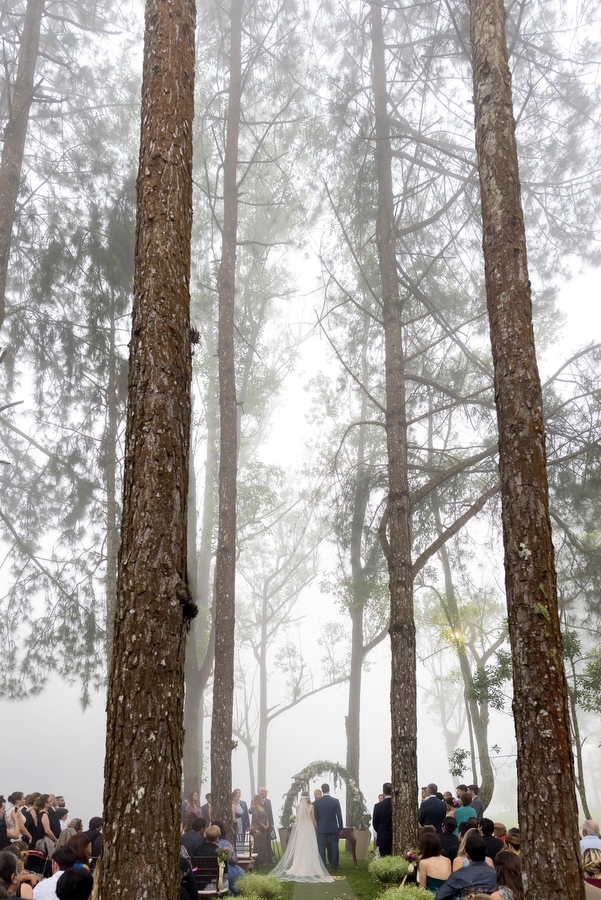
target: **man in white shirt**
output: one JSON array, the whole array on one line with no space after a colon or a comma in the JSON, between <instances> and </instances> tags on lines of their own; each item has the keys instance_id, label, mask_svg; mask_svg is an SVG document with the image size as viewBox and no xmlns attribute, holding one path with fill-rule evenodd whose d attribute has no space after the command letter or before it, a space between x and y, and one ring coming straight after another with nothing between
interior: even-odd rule
<instances>
[{"instance_id":1,"label":"man in white shirt","mask_svg":"<svg viewBox=\"0 0 601 900\"><path fill-rule=\"evenodd\" d=\"M581 853L583 853L585 849L595 848L601 850L601 839L599 836L599 824L591 820L586 820L582 827L582 834L583 836L580 842Z\"/></svg>"},{"instance_id":2,"label":"man in white shirt","mask_svg":"<svg viewBox=\"0 0 601 900\"><path fill-rule=\"evenodd\" d=\"M67 846L63 846L56 851L51 861L53 875L52 876L39 882L34 889L33 896L35 900L58 900L56 892L56 885L62 873L68 869L73 867L76 861L77 857L75 850Z\"/></svg>"}]
</instances>

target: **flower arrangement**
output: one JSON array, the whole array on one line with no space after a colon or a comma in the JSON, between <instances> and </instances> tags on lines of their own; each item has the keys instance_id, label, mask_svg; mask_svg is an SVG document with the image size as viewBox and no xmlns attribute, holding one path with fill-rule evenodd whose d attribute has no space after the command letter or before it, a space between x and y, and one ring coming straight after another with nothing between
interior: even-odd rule
<instances>
[{"instance_id":1,"label":"flower arrangement","mask_svg":"<svg viewBox=\"0 0 601 900\"><path fill-rule=\"evenodd\" d=\"M251 872L238 880L236 885L241 895L247 898L252 898L257 897L263 900L275 900L282 891L282 887L278 879L270 876L257 874Z\"/></svg>"},{"instance_id":2,"label":"flower arrangement","mask_svg":"<svg viewBox=\"0 0 601 900\"><path fill-rule=\"evenodd\" d=\"M409 869L408 871L410 875L416 868L419 861L420 854L419 850L409 849L404 852L403 857L409 864Z\"/></svg>"},{"instance_id":3,"label":"flower arrangement","mask_svg":"<svg viewBox=\"0 0 601 900\"><path fill-rule=\"evenodd\" d=\"M231 854L229 848L219 848L217 854L217 858L220 865L224 865L228 863Z\"/></svg>"},{"instance_id":4,"label":"flower arrangement","mask_svg":"<svg viewBox=\"0 0 601 900\"><path fill-rule=\"evenodd\" d=\"M312 779L326 774L330 776L336 789L339 782L344 782L346 786L347 798L350 798L350 826L362 830L368 830L371 818L365 804L365 799L356 782L344 767L336 763L320 760L310 764L294 777L294 781L286 795L280 818L280 823L283 828L289 828L293 822L293 809L301 789L303 785L309 785Z\"/></svg>"},{"instance_id":5,"label":"flower arrangement","mask_svg":"<svg viewBox=\"0 0 601 900\"><path fill-rule=\"evenodd\" d=\"M411 870L409 861L400 856L393 856L392 855L378 858L371 861L368 866L369 873L376 879L384 884L397 885L401 883Z\"/></svg>"}]
</instances>

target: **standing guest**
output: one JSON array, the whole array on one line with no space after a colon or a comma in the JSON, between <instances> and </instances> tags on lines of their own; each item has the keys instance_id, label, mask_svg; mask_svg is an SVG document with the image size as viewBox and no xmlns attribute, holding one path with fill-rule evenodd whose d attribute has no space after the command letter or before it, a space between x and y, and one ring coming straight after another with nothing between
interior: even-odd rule
<instances>
[{"instance_id":1,"label":"standing guest","mask_svg":"<svg viewBox=\"0 0 601 900\"><path fill-rule=\"evenodd\" d=\"M6 817L6 802L4 797L0 795L0 851L4 850L5 848L9 846L16 832L8 829Z\"/></svg>"},{"instance_id":2,"label":"standing guest","mask_svg":"<svg viewBox=\"0 0 601 900\"><path fill-rule=\"evenodd\" d=\"M446 806L446 811L447 817L454 817L456 808L459 805L457 799L452 797L446 797L444 801Z\"/></svg>"},{"instance_id":3,"label":"standing guest","mask_svg":"<svg viewBox=\"0 0 601 900\"><path fill-rule=\"evenodd\" d=\"M461 784L456 788L456 796L459 801L461 798L461 794L467 791L468 789L467 785Z\"/></svg>"},{"instance_id":4,"label":"standing guest","mask_svg":"<svg viewBox=\"0 0 601 900\"><path fill-rule=\"evenodd\" d=\"M469 792L463 792L460 799L462 804L455 811L456 834L459 834L459 827L462 823L466 822L471 818L476 818L476 811L470 804L470 800L471 800Z\"/></svg>"},{"instance_id":5,"label":"standing guest","mask_svg":"<svg viewBox=\"0 0 601 900\"><path fill-rule=\"evenodd\" d=\"M62 808L66 807L66 804L65 799L63 795L56 795L56 808Z\"/></svg>"},{"instance_id":6,"label":"standing guest","mask_svg":"<svg viewBox=\"0 0 601 900\"><path fill-rule=\"evenodd\" d=\"M8 798L8 803L5 814L6 818L7 830L17 833L18 837L12 839L17 840L23 839L29 843L31 840L31 836L26 826L23 814L21 808L24 804L25 798L23 792L15 791Z\"/></svg>"},{"instance_id":7,"label":"standing guest","mask_svg":"<svg viewBox=\"0 0 601 900\"><path fill-rule=\"evenodd\" d=\"M275 827L271 800L267 798L268 790L264 787L260 787L258 793L262 800L263 806L267 815L270 827L269 840L269 856L270 854L269 863L273 862L273 858L272 841L276 839Z\"/></svg>"},{"instance_id":8,"label":"standing guest","mask_svg":"<svg viewBox=\"0 0 601 900\"><path fill-rule=\"evenodd\" d=\"M87 869L74 867L61 874L56 886L56 895L59 900L88 900L92 892L94 884L93 876Z\"/></svg>"},{"instance_id":9,"label":"standing guest","mask_svg":"<svg viewBox=\"0 0 601 900\"><path fill-rule=\"evenodd\" d=\"M57 800L55 794L49 793L49 805L46 811L49 819L51 831L54 835L56 841L60 835L61 829L60 824L60 820L56 812Z\"/></svg>"},{"instance_id":10,"label":"standing guest","mask_svg":"<svg viewBox=\"0 0 601 900\"><path fill-rule=\"evenodd\" d=\"M241 789L234 789L231 794L232 810L232 826L235 834L238 835L243 834L247 830L249 826L244 824L245 810L241 800Z\"/></svg>"},{"instance_id":11,"label":"standing guest","mask_svg":"<svg viewBox=\"0 0 601 900\"><path fill-rule=\"evenodd\" d=\"M427 785L425 798L420 805L418 818L420 829L427 825L433 825L439 835L442 830L442 823L446 816L447 809L444 801L438 799L436 796L438 788L434 782Z\"/></svg>"},{"instance_id":12,"label":"standing guest","mask_svg":"<svg viewBox=\"0 0 601 900\"><path fill-rule=\"evenodd\" d=\"M51 855L54 849L57 839L60 834L60 824L58 827L58 835L55 834L51 826L49 811L51 807L51 798L49 794L41 794L35 802L35 807L38 817L37 838L35 848L36 850L45 849L46 854Z\"/></svg>"},{"instance_id":13,"label":"standing guest","mask_svg":"<svg viewBox=\"0 0 601 900\"><path fill-rule=\"evenodd\" d=\"M468 889L479 890L490 893L496 889L496 877L494 869L486 863L486 847L480 834L475 830L466 837L465 849L468 860L468 865L453 873L436 893L436 900L450 900L461 896Z\"/></svg>"},{"instance_id":14,"label":"standing guest","mask_svg":"<svg viewBox=\"0 0 601 900\"><path fill-rule=\"evenodd\" d=\"M323 796L314 802L314 814L317 825L317 835L318 851L325 866L326 862L326 848L327 846L332 871L337 872L339 864L339 832L344 826L340 804L339 800L330 796L330 789L329 784L325 783L321 786Z\"/></svg>"},{"instance_id":15,"label":"standing guest","mask_svg":"<svg viewBox=\"0 0 601 900\"><path fill-rule=\"evenodd\" d=\"M80 832L83 831L83 822L81 818L72 818L68 823L67 828L72 829L76 832Z\"/></svg>"},{"instance_id":16,"label":"standing guest","mask_svg":"<svg viewBox=\"0 0 601 900\"><path fill-rule=\"evenodd\" d=\"M260 795L256 795L251 803L252 825L256 830L255 847L255 851L257 854L257 863L259 866L266 865L271 862L271 829L267 815L264 807Z\"/></svg>"},{"instance_id":17,"label":"standing guest","mask_svg":"<svg viewBox=\"0 0 601 900\"><path fill-rule=\"evenodd\" d=\"M484 808L481 800L478 795L478 787L474 784L470 784L467 789L471 799L471 805L476 811L478 822L481 822L484 815Z\"/></svg>"},{"instance_id":18,"label":"standing guest","mask_svg":"<svg viewBox=\"0 0 601 900\"><path fill-rule=\"evenodd\" d=\"M444 819L442 832L439 837L443 854L449 859L452 865L456 857L459 845L459 839L455 832L456 825L454 817L449 816Z\"/></svg>"},{"instance_id":19,"label":"standing guest","mask_svg":"<svg viewBox=\"0 0 601 900\"><path fill-rule=\"evenodd\" d=\"M56 885L62 873L75 865L76 859L76 853L71 847L61 847L56 853L51 861L52 873L50 877L43 880L34 888L33 896L35 900L56 900Z\"/></svg>"},{"instance_id":20,"label":"standing guest","mask_svg":"<svg viewBox=\"0 0 601 900\"><path fill-rule=\"evenodd\" d=\"M78 833L81 833L70 827L66 827L61 833L59 838L56 843L53 855L54 856L59 848L67 845L71 837Z\"/></svg>"},{"instance_id":21,"label":"standing guest","mask_svg":"<svg viewBox=\"0 0 601 900\"><path fill-rule=\"evenodd\" d=\"M201 817L202 813L198 791L193 791L186 795L184 809L184 816L190 812L194 813L196 818Z\"/></svg>"},{"instance_id":22,"label":"standing guest","mask_svg":"<svg viewBox=\"0 0 601 900\"><path fill-rule=\"evenodd\" d=\"M56 812L57 816L58 816L61 830L61 834L67 827L67 821L69 810L63 807L57 807Z\"/></svg>"},{"instance_id":23,"label":"standing guest","mask_svg":"<svg viewBox=\"0 0 601 900\"><path fill-rule=\"evenodd\" d=\"M89 826L87 834L91 842L92 869L94 868L95 862L100 856L102 852L102 835L103 819L100 817L92 817L89 821Z\"/></svg>"},{"instance_id":24,"label":"standing guest","mask_svg":"<svg viewBox=\"0 0 601 900\"><path fill-rule=\"evenodd\" d=\"M322 791L319 789L315 789L314 792L314 799L313 803L318 799L323 796Z\"/></svg>"},{"instance_id":25,"label":"standing guest","mask_svg":"<svg viewBox=\"0 0 601 900\"><path fill-rule=\"evenodd\" d=\"M197 856L200 848L205 842L204 833L206 826L206 822L203 818L199 817L192 822L191 827L180 838L181 845L185 847L190 857Z\"/></svg>"},{"instance_id":26,"label":"standing guest","mask_svg":"<svg viewBox=\"0 0 601 900\"><path fill-rule=\"evenodd\" d=\"M480 829L487 848L487 856L491 858L494 862L497 853L505 849L505 845L504 842L494 836L494 822L487 818L483 818L480 824Z\"/></svg>"},{"instance_id":27,"label":"standing guest","mask_svg":"<svg viewBox=\"0 0 601 900\"><path fill-rule=\"evenodd\" d=\"M376 839L375 843L381 856L387 856L392 854L392 784L388 782L383 784L382 794L383 798L374 806L372 818L372 824L376 834Z\"/></svg>"},{"instance_id":28,"label":"standing guest","mask_svg":"<svg viewBox=\"0 0 601 900\"><path fill-rule=\"evenodd\" d=\"M601 850L601 839L599 836L599 827L598 823L592 820L586 820L582 827L582 837L580 844L581 854L586 849L593 847Z\"/></svg>"},{"instance_id":29,"label":"standing guest","mask_svg":"<svg viewBox=\"0 0 601 900\"><path fill-rule=\"evenodd\" d=\"M212 814L211 803L212 797L211 793L207 793L205 796L206 803L201 807L201 817L204 818L207 823L211 823Z\"/></svg>"},{"instance_id":30,"label":"standing guest","mask_svg":"<svg viewBox=\"0 0 601 900\"><path fill-rule=\"evenodd\" d=\"M385 795L382 793L378 795L378 802L381 802L385 799Z\"/></svg>"},{"instance_id":31,"label":"standing guest","mask_svg":"<svg viewBox=\"0 0 601 900\"><path fill-rule=\"evenodd\" d=\"M437 834L430 832L422 832L419 841L421 854L418 869L418 879L421 886L433 894L441 887L451 874L451 862L447 857L442 855L442 849L440 840Z\"/></svg>"}]
</instances>

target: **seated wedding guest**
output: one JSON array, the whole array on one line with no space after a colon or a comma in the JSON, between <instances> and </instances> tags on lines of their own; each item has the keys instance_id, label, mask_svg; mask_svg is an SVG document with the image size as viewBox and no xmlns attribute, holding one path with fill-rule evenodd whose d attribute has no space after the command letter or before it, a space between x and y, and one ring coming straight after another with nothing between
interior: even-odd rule
<instances>
[{"instance_id":1,"label":"seated wedding guest","mask_svg":"<svg viewBox=\"0 0 601 900\"><path fill-rule=\"evenodd\" d=\"M453 872L458 871L470 865L466 848L466 843L470 835L476 834L481 837L477 828L473 827L468 829L465 833L463 838L460 843L457 851L457 855L453 863ZM485 860L490 867L494 865L491 859L486 856Z\"/></svg>"},{"instance_id":2,"label":"seated wedding guest","mask_svg":"<svg viewBox=\"0 0 601 900\"><path fill-rule=\"evenodd\" d=\"M496 837L504 843L507 835L507 828L503 823L495 822L494 825L494 836Z\"/></svg>"},{"instance_id":3,"label":"seated wedding guest","mask_svg":"<svg viewBox=\"0 0 601 900\"><path fill-rule=\"evenodd\" d=\"M496 877L494 869L486 863L486 847L482 837L476 829L466 835L465 850L468 860L468 865L458 871L453 872L436 894L436 900L450 900L454 898L461 897L466 889L480 890L489 893L495 890L496 884Z\"/></svg>"},{"instance_id":4,"label":"seated wedding guest","mask_svg":"<svg viewBox=\"0 0 601 900\"><path fill-rule=\"evenodd\" d=\"M198 851L205 841L204 834L206 822L203 818L198 817L193 822L189 830L184 833L180 839L181 844L186 848L190 857L198 855Z\"/></svg>"},{"instance_id":5,"label":"seated wedding guest","mask_svg":"<svg viewBox=\"0 0 601 900\"><path fill-rule=\"evenodd\" d=\"M14 896L16 890L18 885L17 866L17 860L14 854L9 851L5 850L0 853L0 885Z\"/></svg>"},{"instance_id":6,"label":"seated wedding guest","mask_svg":"<svg viewBox=\"0 0 601 900\"><path fill-rule=\"evenodd\" d=\"M212 825L205 829L205 843L201 846L197 857L217 857L219 850L218 842L221 835L220 829L216 825ZM208 880L203 886L199 879L199 872L196 872L196 879L198 887L203 890L209 882ZM229 863L225 863L224 873L227 877L227 872L229 867Z\"/></svg>"},{"instance_id":7,"label":"seated wedding guest","mask_svg":"<svg viewBox=\"0 0 601 900\"><path fill-rule=\"evenodd\" d=\"M470 805L471 797L468 792L463 792L460 797L461 805L455 809L456 833L458 835L458 828L463 822L467 822L471 818L476 818L476 810Z\"/></svg>"},{"instance_id":8,"label":"seated wedding guest","mask_svg":"<svg viewBox=\"0 0 601 900\"><path fill-rule=\"evenodd\" d=\"M66 827L61 833L59 838L56 843L55 848L52 855L53 856L60 847L66 846L71 837L82 832L77 832L74 828Z\"/></svg>"},{"instance_id":9,"label":"seated wedding guest","mask_svg":"<svg viewBox=\"0 0 601 900\"><path fill-rule=\"evenodd\" d=\"M599 827L598 823L592 820L587 820L583 823L582 830L582 837L580 844L581 853L583 853L586 848L595 847L601 850L601 839L599 836Z\"/></svg>"},{"instance_id":10,"label":"seated wedding guest","mask_svg":"<svg viewBox=\"0 0 601 900\"><path fill-rule=\"evenodd\" d=\"M82 832L71 837L66 845L76 852L76 861L74 865L77 868L84 867L89 869L90 861L92 854L92 846L90 838L86 832Z\"/></svg>"},{"instance_id":11,"label":"seated wedding guest","mask_svg":"<svg viewBox=\"0 0 601 900\"><path fill-rule=\"evenodd\" d=\"M517 854L507 850L502 850L496 854L495 861L495 868L497 883L497 892L492 896L497 900L524 900L524 893L521 869L521 859Z\"/></svg>"},{"instance_id":12,"label":"seated wedding guest","mask_svg":"<svg viewBox=\"0 0 601 900\"><path fill-rule=\"evenodd\" d=\"M30 872L25 869L25 861L28 856L28 848L26 843L22 841L14 841L6 851L14 854L17 861L17 877L18 885L15 896L28 900L32 900L33 896L33 890L39 881L41 877L40 875Z\"/></svg>"},{"instance_id":13,"label":"seated wedding guest","mask_svg":"<svg viewBox=\"0 0 601 900\"><path fill-rule=\"evenodd\" d=\"M451 796L449 797L445 797L444 800L446 807L446 811L447 817L453 817L454 819L456 809L458 805L458 801Z\"/></svg>"},{"instance_id":14,"label":"seated wedding guest","mask_svg":"<svg viewBox=\"0 0 601 900\"><path fill-rule=\"evenodd\" d=\"M494 862L497 853L505 848L504 842L494 836L494 822L487 818L483 818L480 824L480 830L484 839L487 849L487 856L491 858Z\"/></svg>"},{"instance_id":15,"label":"seated wedding guest","mask_svg":"<svg viewBox=\"0 0 601 900\"><path fill-rule=\"evenodd\" d=\"M59 900L88 900L92 892L94 882L93 877L89 871L85 868L71 868L61 874L56 885L56 895Z\"/></svg>"},{"instance_id":16,"label":"seated wedding guest","mask_svg":"<svg viewBox=\"0 0 601 900\"><path fill-rule=\"evenodd\" d=\"M180 858L180 900L198 900L198 890L190 862L182 855Z\"/></svg>"},{"instance_id":17,"label":"seated wedding guest","mask_svg":"<svg viewBox=\"0 0 601 900\"><path fill-rule=\"evenodd\" d=\"M587 883L596 887L601 888L601 849L594 847L590 847L585 849L582 855L582 860L585 879Z\"/></svg>"},{"instance_id":18,"label":"seated wedding guest","mask_svg":"<svg viewBox=\"0 0 601 900\"><path fill-rule=\"evenodd\" d=\"M421 854L418 869L418 880L420 885L434 895L451 874L451 863L449 859L442 855L441 841L436 833L422 831L419 838L419 843Z\"/></svg>"},{"instance_id":19,"label":"seated wedding guest","mask_svg":"<svg viewBox=\"0 0 601 900\"><path fill-rule=\"evenodd\" d=\"M520 835L518 830L510 829L506 837L505 844L505 849L506 849L519 855L521 855L520 846Z\"/></svg>"},{"instance_id":20,"label":"seated wedding guest","mask_svg":"<svg viewBox=\"0 0 601 900\"><path fill-rule=\"evenodd\" d=\"M67 828L72 829L76 832L83 832L83 822L81 818L73 818L67 823Z\"/></svg>"},{"instance_id":21,"label":"seated wedding guest","mask_svg":"<svg viewBox=\"0 0 601 900\"><path fill-rule=\"evenodd\" d=\"M448 816L443 822L443 830L439 837L443 854L453 863L457 855L459 844L459 839L455 834L455 822L454 817Z\"/></svg>"},{"instance_id":22,"label":"seated wedding guest","mask_svg":"<svg viewBox=\"0 0 601 900\"><path fill-rule=\"evenodd\" d=\"M230 855L229 855L226 875L230 892L235 895L239 892L236 887L237 880L245 875L245 871L238 865L238 859L236 851L232 844L227 840L220 836L218 840L218 845L219 849L228 850ZM211 823L219 828L222 835L224 830L220 822Z\"/></svg>"}]
</instances>

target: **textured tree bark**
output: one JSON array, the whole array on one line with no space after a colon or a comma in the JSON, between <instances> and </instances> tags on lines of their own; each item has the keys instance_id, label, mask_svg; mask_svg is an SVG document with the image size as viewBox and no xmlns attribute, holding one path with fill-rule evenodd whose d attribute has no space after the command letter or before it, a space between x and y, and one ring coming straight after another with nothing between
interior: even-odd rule
<instances>
[{"instance_id":1,"label":"textured tree bark","mask_svg":"<svg viewBox=\"0 0 601 900\"><path fill-rule=\"evenodd\" d=\"M389 574L391 607L390 626L392 668L391 681L391 740L393 800L393 853L398 853L417 844L417 796L416 638L413 605L413 581L410 546L410 509L407 467L407 444L401 304L398 287L392 180L392 160L387 103L385 56L381 6L371 3L373 89L376 121L376 162L378 186L377 241L382 287L384 316L386 384L386 426L389 474L389 490L387 507L389 542L386 551Z\"/></svg>"},{"instance_id":2,"label":"textured tree bark","mask_svg":"<svg viewBox=\"0 0 601 900\"><path fill-rule=\"evenodd\" d=\"M151 897L179 898L179 853L184 651L189 619L196 609L190 601L186 565L186 544L191 368L189 313L190 239L192 211L192 141L195 10L192 0L147 0L142 99L141 141L137 190L138 201L122 520L113 651L108 690L104 804L105 840L98 887L100 900L144 900Z\"/></svg>"},{"instance_id":3,"label":"textured tree bark","mask_svg":"<svg viewBox=\"0 0 601 900\"><path fill-rule=\"evenodd\" d=\"M241 34L242 0L232 0L231 18L230 74L224 171L224 213L221 262L218 275L219 321L218 353L220 412L219 520L215 578L215 658L211 736L211 786L213 817L227 825L231 822L231 770L234 670L235 582L236 508L237 484L237 419L234 340L234 308L238 206L237 185L237 167L241 98Z\"/></svg>"},{"instance_id":4,"label":"textured tree bark","mask_svg":"<svg viewBox=\"0 0 601 900\"><path fill-rule=\"evenodd\" d=\"M116 603L116 585L119 536L118 521L118 508L116 492L118 459L117 454L118 404L117 397L117 379L116 375L117 359L115 340L115 318L113 314L110 324L107 397L106 466L106 525L107 529L106 540L106 642L107 668L110 668L114 634L114 622Z\"/></svg>"},{"instance_id":5,"label":"textured tree bark","mask_svg":"<svg viewBox=\"0 0 601 900\"><path fill-rule=\"evenodd\" d=\"M0 166L0 329L5 319L5 296L12 229L15 215L30 109L33 96L35 71L38 53L42 15L44 10L45 0L28 0L20 46L16 80L10 101L8 121L4 130L4 141Z\"/></svg>"},{"instance_id":6,"label":"textured tree bark","mask_svg":"<svg viewBox=\"0 0 601 900\"><path fill-rule=\"evenodd\" d=\"M518 813L522 837L524 882L528 900L580 900L585 894L579 859L577 808L574 787L574 766L570 735L566 682L563 664L551 527L548 512L548 493L541 389L536 360L513 111L502 0L470 0L477 153L481 190L486 288L494 366L499 443L508 620L513 660L514 692L513 707L517 739Z\"/></svg>"}]
</instances>

